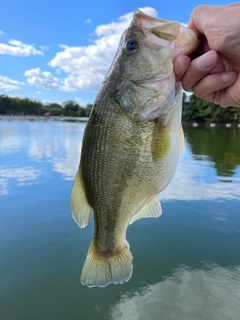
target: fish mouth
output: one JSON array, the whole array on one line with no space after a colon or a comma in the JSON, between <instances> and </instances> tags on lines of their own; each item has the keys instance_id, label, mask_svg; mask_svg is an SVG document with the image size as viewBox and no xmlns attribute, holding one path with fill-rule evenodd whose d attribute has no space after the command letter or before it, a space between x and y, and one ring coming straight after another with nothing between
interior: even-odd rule
<instances>
[{"instance_id":1,"label":"fish mouth","mask_svg":"<svg viewBox=\"0 0 240 320\"><path fill-rule=\"evenodd\" d=\"M175 60L181 54L187 55L193 52L199 45L202 39L203 38L190 29L177 22L173 21L165 20L148 16L139 10L137 10L134 16L133 21L145 34L148 42L166 47L172 48L173 60Z\"/></svg>"}]
</instances>

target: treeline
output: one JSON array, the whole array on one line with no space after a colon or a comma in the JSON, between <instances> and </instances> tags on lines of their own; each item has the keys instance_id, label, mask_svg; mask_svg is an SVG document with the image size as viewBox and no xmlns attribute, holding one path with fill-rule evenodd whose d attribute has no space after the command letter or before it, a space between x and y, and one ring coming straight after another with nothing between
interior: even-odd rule
<instances>
[{"instance_id":1,"label":"treeline","mask_svg":"<svg viewBox=\"0 0 240 320\"><path fill-rule=\"evenodd\" d=\"M23 98L23 99L15 97L11 97L4 95L0 95L0 115L31 115L40 116L49 114L53 116L61 116L84 117L88 117L90 113L92 107L91 103L84 107L79 106L76 102L72 101L68 101L64 102L62 106L56 103L52 103L45 105L39 101L32 100L27 98Z\"/></svg>"},{"instance_id":2,"label":"treeline","mask_svg":"<svg viewBox=\"0 0 240 320\"><path fill-rule=\"evenodd\" d=\"M0 115L43 115L48 114L55 116L88 117L92 108L92 104L88 104L86 107L82 107L73 101L65 101L62 106L56 103L52 103L45 105L40 102L26 98L21 99L16 97L11 97L4 95L0 95ZM187 121L224 123L229 122L234 123L240 123L240 108L235 108L231 107L223 108L219 105L214 104L196 97L194 94L188 97L184 93L183 98L183 119Z\"/></svg>"},{"instance_id":3,"label":"treeline","mask_svg":"<svg viewBox=\"0 0 240 320\"><path fill-rule=\"evenodd\" d=\"M240 123L240 108L236 108L230 107L224 108L219 105L203 100L193 95L187 98L185 94L183 96L183 119L189 122L189 121L204 122L225 123L229 122L230 123Z\"/></svg>"}]
</instances>

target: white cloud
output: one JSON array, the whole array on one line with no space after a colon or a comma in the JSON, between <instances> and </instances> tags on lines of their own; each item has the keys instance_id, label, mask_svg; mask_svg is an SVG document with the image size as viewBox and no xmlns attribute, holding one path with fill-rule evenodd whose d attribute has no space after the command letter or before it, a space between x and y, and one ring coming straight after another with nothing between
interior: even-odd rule
<instances>
[{"instance_id":1,"label":"white cloud","mask_svg":"<svg viewBox=\"0 0 240 320\"><path fill-rule=\"evenodd\" d=\"M117 49L120 38L122 33L129 25L132 19L133 11L122 16L116 21L105 25L101 25L96 28L95 33L97 39L93 41L93 43L87 46L72 47L65 45L60 45L62 51L57 53L56 56L48 63L51 67L56 68L58 74L62 71L67 72L67 77L61 80L62 84L61 86L55 86L56 89L70 92L83 90L94 91L98 90L110 66ZM150 7L140 8L140 9L147 14L155 17L157 14L156 10ZM37 81L37 74L31 84L36 84L45 86L45 82L42 82L42 76L43 72L39 72L40 81Z\"/></svg>"},{"instance_id":2,"label":"white cloud","mask_svg":"<svg viewBox=\"0 0 240 320\"><path fill-rule=\"evenodd\" d=\"M33 69L25 71L24 75L27 77L27 81L30 85L34 85L38 87L42 87L48 89L59 89L59 79L58 79L55 77L49 72L42 72L39 67L35 69Z\"/></svg>"},{"instance_id":3,"label":"white cloud","mask_svg":"<svg viewBox=\"0 0 240 320\"><path fill-rule=\"evenodd\" d=\"M133 11L122 16L115 22L110 23L106 25L101 25L96 28L95 32L99 37L101 36L106 37L106 36L114 34L119 36L120 37L121 35L130 24L131 21L133 16ZM154 8L148 7L143 7L145 8L140 8L140 10L148 15L152 16L157 17L157 12Z\"/></svg>"},{"instance_id":4,"label":"white cloud","mask_svg":"<svg viewBox=\"0 0 240 320\"><path fill-rule=\"evenodd\" d=\"M16 80L11 79L7 77L3 76L0 75L0 88L6 90L6 91L10 91L16 89L20 89L21 86L26 84L24 82L20 82Z\"/></svg>"},{"instance_id":5,"label":"white cloud","mask_svg":"<svg viewBox=\"0 0 240 320\"><path fill-rule=\"evenodd\" d=\"M11 40L10 39L9 44L0 43L0 54L7 54L17 56L21 56L26 57L32 55L43 55L45 54L41 51L37 50L34 46L35 45L28 45L16 40Z\"/></svg>"},{"instance_id":6,"label":"white cloud","mask_svg":"<svg viewBox=\"0 0 240 320\"><path fill-rule=\"evenodd\" d=\"M47 46L40 46L41 50L46 51L50 50L49 49L49 47Z\"/></svg>"},{"instance_id":7,"label":"white cloud","mask_svg":"<svg viewBox=\"0 0 240 320\"><path fill-rule=\"evenodd\" d=\"M88 24L92 22L91 19L88 19L84 22Z\"/></svg>"},{"instance_id":8,"label":"white cloud","mask_svg":"<svg viewBox=\"0 0 240 320\"><path fill-rule=\"evenodd\" d=\"M42 92L40 91L35 92L38 94L42 94Z\"/></svg>"},{"instance_id":9,"label":"white cloud","mask_svg":"<svg viewBox=\"0 0 240 320\"><path fill-rule=\"evenodd\" d=\"M54 104L54 103L58 104L62 106L62 101L57 100L53 100L45 99L46 100L41 100L41 103L45 105Z\"/></svg>"},{"instance_id":10,"label":"white cloud","mask_svg":"<svg viewBox=\"0 0 240 320\"><path fill-rule=\"evenodd\" d=\"M0 30L0 36L6 33L4 33L4 32Z\"/></svg>"},{"instance_id":11,"label":"white cloud","mask_svg":"<svg viewBox=\"0 0 240 320\"><path fill-rule=\"evenodd\" d=\"M81 98L77 96L75 96L74 100L82 107L88 106L87 105L87 104L91 104L92 102L88 100L84 100Z\"/></svg>"}]
</instances>

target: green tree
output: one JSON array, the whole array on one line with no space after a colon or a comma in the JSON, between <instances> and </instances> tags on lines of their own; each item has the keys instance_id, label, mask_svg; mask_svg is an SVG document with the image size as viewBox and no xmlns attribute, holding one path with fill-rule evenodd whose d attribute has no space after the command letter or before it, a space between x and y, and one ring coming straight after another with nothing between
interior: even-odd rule
<instances>
[{"instance_id":1,"label":"green tree","mask_svg":"<svg viewBox=\"0 0 240 320\"><path fill-rule=\"evenodd\" d=\"M45 112L50 112L50 115L56 116L60 116L63 115L64 112L62 111L64 111L62 106L56 103L52 103L46 106L45 107Z\"/></svg>"},{"instance_id":2,"label":"green tree","mask_svg":"<svg viewBox=\"0 0 240 320\"><path fill-rule=\"evenodd\" d=\"M74 117L79 116L79 106L76 102L72 101L67 101L63 103L64 108L63 110L63 114L67 116L71 116Z\"/></svg>"},{"instance_id":3,"label":"green tree","mask_svg":"<svg viewBox=\"0 0 240 320\"><path fill-rule=\"evenodd\" d=\"M219 105L214 104L205 100L203 100L199 98L194 95L190 96L190 100L189 104L185 106L184 119L188 121L207 122L217 122L221 123L232 122L240 122L240 109L231 107L223 108Z\"/></svg>"}]
</instances>

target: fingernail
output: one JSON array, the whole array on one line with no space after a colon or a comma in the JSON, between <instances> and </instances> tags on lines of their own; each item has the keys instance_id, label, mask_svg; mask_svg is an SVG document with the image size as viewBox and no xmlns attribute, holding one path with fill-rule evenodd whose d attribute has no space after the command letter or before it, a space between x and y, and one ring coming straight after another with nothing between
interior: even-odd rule
<instances>
[{"instance_id":1,"label":"fingernail","mask_svg":"<svg viewBox=\"0 0 240 320\"><path fill-rule=\"evenodd\" d=\"M196 61L196 65L198 69L203 70L209 69L209 68L214 66L215 62L216 62L217 56L216 52L213 50L212 50L208 52L199 57Z\"/></svg>"}]
</instances>

